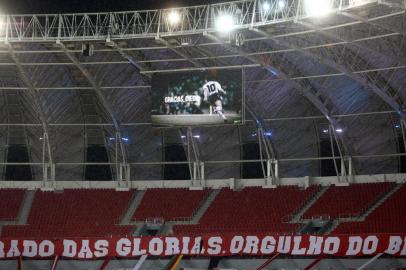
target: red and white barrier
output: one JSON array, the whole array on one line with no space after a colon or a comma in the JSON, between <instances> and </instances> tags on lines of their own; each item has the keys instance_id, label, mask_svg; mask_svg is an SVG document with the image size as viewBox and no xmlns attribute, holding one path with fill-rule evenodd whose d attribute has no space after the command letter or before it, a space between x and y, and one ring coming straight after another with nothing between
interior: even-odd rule
<instances>
[{"instance_id":1,"label":"red and white barrier","mask_svg":"<svg viewBox=\"0 0 406 270\"><path fill-rule=\"evenodd\" d=\"M406 256L406 234L344 235L315 236L311 235L266 235L262 234L254 235L235 235L226 234L222 235L184 236L115 238L95 239L22 239L0 238L0 259L17 258L21 256L27 258L48 258L57 256L62 258L83 259L94 259L110 257L130 258L139 257L143 255L165 257L180 254L190 256L233 256L237 255L264 256L283 254L303 256L373 256L379 253L383 253L394 256Z\"/></svg>"}]
</instances>

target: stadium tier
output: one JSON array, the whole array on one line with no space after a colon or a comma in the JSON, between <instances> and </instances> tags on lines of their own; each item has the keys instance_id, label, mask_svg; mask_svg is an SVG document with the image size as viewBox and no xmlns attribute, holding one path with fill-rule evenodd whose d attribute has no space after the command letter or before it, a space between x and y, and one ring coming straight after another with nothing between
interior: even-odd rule
<instances>
[{"instance_id":1,"label":"stadium tier","mask_svg":"<svg viewBox=\"0 0 406 270\"><path fill-rule=\"evenodd\" d=\"M209 194L216 191L209 189L196 191L183 188L159 189L148 189L135 209L131 210L130 204L136 199L135 191L118 191L107 189L66 190L59 192L50 192L36 191L32 206L26 206L29 212L27 221L21 225L4 225L1 231L1 237L91 237L133 235L136 228L135 221L142 223L151 218L159 218L165 222L170 221L174 222L172 233L182 235L188 234L223 233L297 233L304 223L291 221L293 217L308 207L303 220L322 217L341 221L333 233L361 233L365 232L382 233L401 233L406 223L406 218L401 211L406 203L406 186L397 186L393 183L386 183L354 184L347 186L330 186L319 199L316 195L322 192L321 186L314 186L304 189L294 186L282 186L271 189L264 189L260 187L247 187L238 191L227 188L221 189L218 194L210 199ZM0 221L16 221L21 211L25 190L1 190ZM130 211L135 211L131 214L133 221L127 224L121 225L121 220ZM369 209L365 221L359 218ZM195 215L199 209L201 213L200 219L196 220ZM342 217L358 219L352 223ZM389 192L395 188L399 188L393 195Z\"/></svg>"},{"instance_id":2,"label":"stadium tier","mask_svg":"<svg viewBox=\"0 0 406 270\"><path fill-rule=\"evenodd\" d=\"M297 187L281 187L274 189L263 189L259 187L247 187L240 191L235 191L228 189L222 189L219 194L203 216L198 225L180 225L174 227L174 234L188 234L227 232L267 232L294 233L300 226L300 224L294 224L284 223L283 220L288 215L295 214L317 191L319 187L313 186L303 191Z\"/></svg>"},{"instance_id":3,"label":"stadium tier","mask_svg":"<svg viewBox=\"0 0 406 270\"><path fill-rule=\"evenodd\" d=\"M191 218L197 209L202 203L209 193L209 190L197 191L191 191L187 189L151 189L146 191L140 204L133 216L133 220L140 221L144 221L149 218L161 218L166 221L177 220L186 220Z\"/></svg>"},{"instance_id":4,"label":"stadium tier","mask_svg":"<svg viewBox=\"0 0 406 270\"><path fill-rule=\"evenodd\" d=\"M392 183L371 183L369 184L354 184L350 186L330 186L326 192L304 213L303 218L305 219L309 219L317 217L326 217L332 219L343 217L357 217L364 211L374 202L388 191L392 185Z\"/></svg>"},{"instance_id":5,"label":"stadium tier","mask_svg":"<svg viewBox=\"0 0 406 270\"><path fill-rule=\"evenodd\" d=\"M389 233L405 233L406 223L405 207L406 205L406 186L403 186L398 190L391 196L384 201L379 207L375 209L366 217L365 221L361 222L345 222L341 223L334 231L334 233L380 233L384 232Z\"/></svg>"},{"instance_id":6,"label":"stadium tier","mask_svg":"<svg viewBox=\"0 0 406 270\"><path fill-rule=\"evenodd\" d=\"M47 192L37 191L34 199L26 225L15 225L3 227L2 236L39 237L97 237L113 235L127 235L131 233L131 227L127 226L118 226L119 221L122 214L128 206L134 191L124 192L117 192L114 190L65 190L62 192Z\"/></svg>"}]
</instances>

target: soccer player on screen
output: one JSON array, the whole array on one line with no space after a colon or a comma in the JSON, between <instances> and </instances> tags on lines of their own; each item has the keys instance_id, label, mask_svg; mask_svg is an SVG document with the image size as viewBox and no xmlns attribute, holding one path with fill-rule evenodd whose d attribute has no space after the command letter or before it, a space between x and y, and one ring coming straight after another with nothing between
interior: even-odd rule
<instances>
[{"instance_id":1,"label":"soccer player on screen","mask_svg":"<svg viewBox=\"0 0 406 270\"><path fill-rule=\"evenodd\" d=\"M227 119L224 113L222 105L222 99L223 101L221 94L225 95L227 93L226 92L222 87L219 82L215 81L211 81L205 80L205 84L203 85L204 101L209 102L212 107L214 107L214 112L218 114L224 121L225 122L227 122Z\"/></svg>"}]
</instances>

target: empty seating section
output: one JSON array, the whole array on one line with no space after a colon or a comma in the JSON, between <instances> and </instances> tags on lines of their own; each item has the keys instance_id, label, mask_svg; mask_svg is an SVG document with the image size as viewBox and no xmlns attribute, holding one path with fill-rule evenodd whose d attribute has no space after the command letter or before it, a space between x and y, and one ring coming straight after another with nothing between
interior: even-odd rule
<instances>
[{"instance_id":1,"label":"empty seating section","mask_svg":"<svg viewBox=\"0 0 406 270\"><path fill-rule=\"evenodd\" d=\"M279 187L275 189L264 189L256 187L248 187L239 192L228 189L222 189L219 194L203 216L198 225L179 225L174 227L174 234L188 233L190 234L205 233L238 232L267 232L292 233L296 231L300 225L296 224L284 223L283 220L287 215L291 215L297 212L317 191L319 187L313 186L305 190L301 190L297 187Z\"/></svg>"},{"instance_id":2,"label":"empty seating section","mask_svg":"<svg viewBox=\"0 0 406 270\"><path fill-rule=\"evenodd\" d=\"M327 216L332 219L342 217L355 217L361 214L374 202L386 193L391 188L392 184L387 182L385 183L353 184L349 186L330 186L326 192L307 210L303 216L304 219L310 219L314 217Z\"/></svg>"},{"instance_id":3,"label":"empty seating section","mask_svg":"<svg viewBox=\"0 0 406 270\"><path fill-rule=\"evenodd\" d=\"M171 220L179 220L191 218L200 205L204 202L210 191L209 190L193 191L182 188L177 188L175 189L148 189L133 216L133 220L144 221L149 218L162 218L166 221Z\"/></svg>"},{"instance_id":4,"label":"empty seating section","mask_svg":"<svg viewBox=\"0 0 406 270\"><path fill-rule=\"evenodd\" d=\"M48 192L36 191L35 196L26 225L10 225L2 227L1 237L97 237L130 235L136 226L118 226L121 217L125 214L135 191L118 192L114 190L81 189L77 190L68 189L62 192ZM226 233L296 233L301 225L286 222L290 216L296 214L321 189L317 186L312 186L304 190L294 186L283 186L273 189L264 189L260 187L247 187L240 191L234 191L228 188L223 188L202 216L198 225L175 225L172 233L179 234ZM349 186L331 186L304 214L305 218L327 215L333 218L348 215L358 216L394 187L394 183L374 183L370 184L353 184ZM190 219L208 197L210 190L194 191L177 188L175 189L150 189L146 191L140 204L133 215L132 220L144 221L149 218L162 218L167 221ZM405 233L406 217L403 210L406 205L406 186L404 185L367 216L364 222L341 222L333 233L341 234L356 233ZM0 189L0 220L16 220L26 191L22 189Z\"/></svg>"},{"instance_id":5,"label":"empty seating section","mask_svg":"<svg viewBox=\"0 0 406 270\"><path fill-rule=\"evenodd\" d=\"M18 217L19 209L23 200L25 192L25 190L21 189L1 189L0 192L0 221L3 220L14 220Z\"/></svg>"},{"instance_id":6,"label":"empty seating section","mask_svg":"<svg viewBox=\"0 0 406 270\"><path fill-rule=\"evenodd\" d=\"M335 229L334 233L344 234L347 233L405 233L406 229L406 217L405 213L406 199L406 186L402 186L399 190L386 199L381 205L370 213L366 218L364 222L343 222Z\"/></svg>"},{"instance_id":7,"label":"empty seating section","mask_svg":"<svg viewBox=\"0 0 406 270\"><path fill-rule=\"evenodd\" d=\"M117 192L114 190L66 190L60 193L38 191L37 190L29 216L27 225L21 225L7 226L3 228L2 236L41 237L56 237L61 236L68 237L83 236L90 237L116 235L125 235L130 233L131 226L117 226L120 218L127 208L131 199L133 192Z\"/></svg>"}]
</instances>

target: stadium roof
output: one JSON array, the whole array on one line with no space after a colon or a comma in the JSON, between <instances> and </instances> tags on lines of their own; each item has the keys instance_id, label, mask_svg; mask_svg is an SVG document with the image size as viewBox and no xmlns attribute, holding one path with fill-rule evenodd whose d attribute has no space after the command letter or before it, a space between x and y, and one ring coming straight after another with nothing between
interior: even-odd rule
<instances>
[{"instance_id":1,"label":"stadium roof","mask_svg":"<svg viewBox=\"0 0 406 270\"><path fill-rule=\"evenodd\" d=\"M401 0L329 0L328 14L317 16L309 11L306 2L318 0L271 1L245 0L219 4L161 10L82 14L18 15L0 15L0 118L2 162L6 162L7 144L25 144L29 146L30 161L36 166L36 177L41 180L43 160L56 164L56 179L82 179L86 147L90 144L104 144L109 149L111 162L132 166L131 179L160 179L162 166L153 163L162 161L162 137L164 132L167 141L182 141L177 130L152 128L149 122L150 83L152 74L189 70L244 68L248 121L256 117L272 135L265 136L270 149L269 158L278 159L281 177L320 176L320 140L326 138L338 142L338 148L333 157L344 157L347 161L347 169L357 174L391 173L399 171L402 140L406 117L404 110L406 98L406 56L405 39L406 31L405 2ZM223 178L238 177L240 168L238 163L217 163L216 161L240 160L240 143L257 140L254 121L249 121L247 126L194 127L190 132L201 135L195 142L197 154L189 158L206 162L206 178ZM235 24L230 34L224 36L216 30L216 19L224 13L234 17ZM94 44L94 55L86 57L82 55L82 43ZM181 17L180 23L172 24L167 20L174 10ZM232 41L235 36L235 32L245 41L237 47Z\"/></svg>"}]
</instances>

